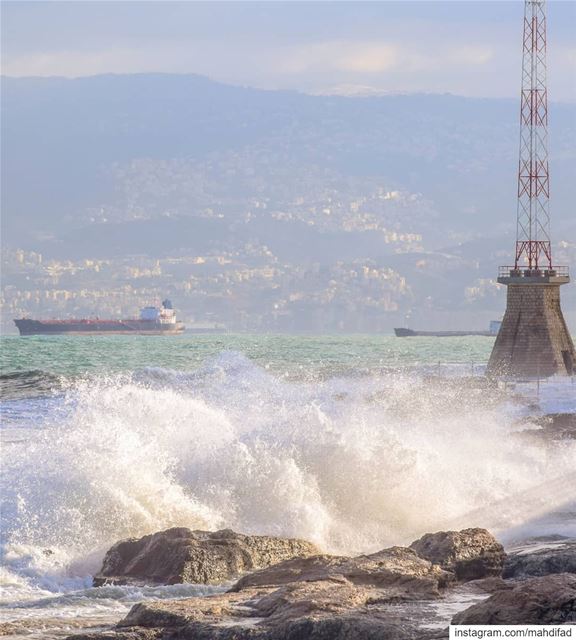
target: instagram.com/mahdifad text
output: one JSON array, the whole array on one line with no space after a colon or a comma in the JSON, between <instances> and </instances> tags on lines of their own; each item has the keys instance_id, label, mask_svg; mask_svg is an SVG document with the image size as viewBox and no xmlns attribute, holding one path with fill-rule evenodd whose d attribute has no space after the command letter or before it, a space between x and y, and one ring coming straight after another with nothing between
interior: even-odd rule
<instances>
[{"instance_id":1,"label":"instagram.com/mahdifad text","mask_svg":"<svg viewBox=\"0 0 576 640\"><path fill-rule=\"evenodd\" d=\"M485 638L576 638L576 625L451 625L449 629L449 636L450 640L462 638L472 638L478 640Z\"/></svg>"}]
</instances>

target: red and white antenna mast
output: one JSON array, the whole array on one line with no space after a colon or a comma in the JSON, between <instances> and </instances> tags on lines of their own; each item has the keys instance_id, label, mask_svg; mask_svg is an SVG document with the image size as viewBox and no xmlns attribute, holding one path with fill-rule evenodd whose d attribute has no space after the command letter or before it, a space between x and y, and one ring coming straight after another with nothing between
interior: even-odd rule
<instances>
[{"instance_id":1,"label":"red and white antenna mast","mask_svg":"<svg viewBox=\"0 0 576 640\"><path fill-rule=\"evenodd\" d=\"M515 269L526 268L536 270L541 268L552 269L552 261L550 237L548 145L547 143L548 111L546 72L546 25L545 0L525 0L520 127L520 149L518 181L517 236L516 240Z\"/></svg>"},{"instance_id":2,"label":"red and white antenna mast","mask_svg":"<svg viewBox=\"0 0 576 640\"><path fill-rule=\"evenodd\" d=\"M576 371L576 351L561 309L560 298L560 286L570 282L568 266L553 266L550 241L549 190L549 173L547 147L548 115L546 77L546 21L544 0L525 0L521 105L520 152L518 179L517 240L514 266L499 267L498 283L508 286L506 311L487 366L487 375L494 377L504 376L519 379L548 377L554 375L574 375Z\"/></svg>"}]
</instances>

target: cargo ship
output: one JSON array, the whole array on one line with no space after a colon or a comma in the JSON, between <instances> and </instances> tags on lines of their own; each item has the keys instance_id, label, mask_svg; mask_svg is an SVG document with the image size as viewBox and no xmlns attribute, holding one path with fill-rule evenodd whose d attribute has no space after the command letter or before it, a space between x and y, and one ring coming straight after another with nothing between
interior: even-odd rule
<instances>
[{"instance_id":1,"label":"cargo ship","mask_svg":"<svg viewBox=\"0 0 576 640\"><path fill-rule=\"evenodd\" d=\"M176 315L170 300L163 300L161 307L148 306L143 308L140 313L140 317L136 319L110 320L95 318L91 319L47 320L36 320L24 318L14 320L21 336L32 335L98 335L121 334L146 335L168 335L181 334L185 329L184 324L176 319Z\"/></svg>"},{"instance_id":2,"label":"cargo ship","mask_svg":"<svg viewBox=\"0 0 576 640\"><path fill-rule=\"evenodd\" d=\"M501 321L491 321L488 331L417 331L406 328L395 328L394 330L396 337L412 337L416 336L431 337L449 337L472 336L490 336L495 337L498 333L501 325Z\"/></svg>"}]
</instances>

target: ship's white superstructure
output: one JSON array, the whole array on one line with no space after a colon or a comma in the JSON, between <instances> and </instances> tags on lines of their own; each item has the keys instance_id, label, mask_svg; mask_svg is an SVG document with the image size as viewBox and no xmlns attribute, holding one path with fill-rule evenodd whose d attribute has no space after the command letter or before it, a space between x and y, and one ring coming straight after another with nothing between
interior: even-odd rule
<instances>
[{"instance_id":1,"label":"ship's white superstructure","mask_svg":"<svg viewBox=\"0 0 576 640\"><path fill-rule=\"evenodd\" d=\"M167 299L162 302L162 307L147 306L143 308L140 313L140 320L150 322L168 325L176 325L176 315L171 302Z\"/></svg>"}]
</instances>

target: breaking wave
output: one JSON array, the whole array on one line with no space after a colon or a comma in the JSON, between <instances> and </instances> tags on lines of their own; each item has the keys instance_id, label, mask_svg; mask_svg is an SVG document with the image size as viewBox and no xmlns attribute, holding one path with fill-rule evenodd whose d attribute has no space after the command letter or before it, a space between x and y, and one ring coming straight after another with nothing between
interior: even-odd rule
<instances>
[{"instance_id":1,"label":"breaking wave","mask_svg":"<svg viewBox=\"0 0 576 640\"><path fill-rule=\"evenodd\" d=\"M14 590L21 578L40 589L87 588L107 546L123 537L137 536L172 526L211 529L230 527L240 532L303 537L330 552L360 553L408 542L420 534L458 522L463 526L488 526L492 504L509 504L501 531L520 525L573 498L573 488L542 497L542 487L573 472L576 441L550 442L518 436L518 409L499 391L486 388L477 380L427 378L415 375L383 374L303 384L281 380L238 353L225 352L188 374L154 367L131 374L79 380L49 405L31 439L8 444L3 472L4 561ZM520 510L513 507L516 495L525 496ZM530 503L531 490L538 489L534 503Z\"/></svg>"}]
</instances>

